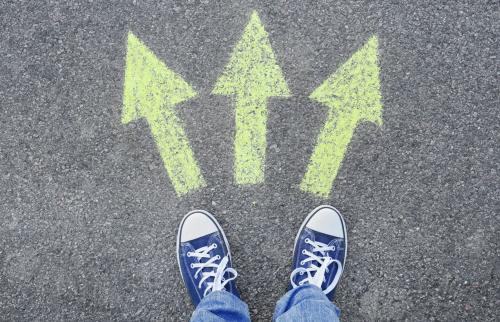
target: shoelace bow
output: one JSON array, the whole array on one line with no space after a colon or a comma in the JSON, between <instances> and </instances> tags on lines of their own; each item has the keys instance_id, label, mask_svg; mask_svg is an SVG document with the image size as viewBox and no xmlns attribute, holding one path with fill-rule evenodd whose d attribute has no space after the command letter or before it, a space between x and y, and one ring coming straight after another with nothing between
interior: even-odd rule
<instances>
[{"instance_id":1,"label":"shoelace bow","mask_svg":"<svg viewBox=\"0 0 500 322\"><path fill-rule=\"evenodd\" d=\"M229 261L228 256L225 256L218 264L217 262L222 258L218 255L214 256L210 256L209 252L217 247L217 243L197 249L193 252L188 252L187 257L195 257L200 261L197 263L192 263L190 267L193 269L197 268L194 276L196 280L201 273L201 278L197 287L201 289L203 282L207 281L207 287L204 292L203 296L205 296L212 291L219 291L224 289L226 284L233 280L237 277L237 273L235 269L226 267ZM227 273L234 275L227 279L223 277ZM209 258L205 262L201 262L201 258ZM209 279L213 277L213 282L208 282L207 279ZM207 270L208 267L211 270Z\"/></svg>"},{"instance_id":2,"label":"shoelace bow","mask_svg":"<svg viewBox=\"0 0 500 322\"><path fill-rule=\"evenodd\" d=\"M327 246L329 245L319 242L310 240L309 238L305 238L305 242L313 247L312 251L304 250L303 249L302 254L309 256L299 264L303 265L310 262L309 267L305 268L301 267L296 268L292 273L290 277L293 288L295 288L306 283L312 284L322 289L322 285L326 280L325 273L329 272L329 267L332 263L336 263L338 267L335 277L332 281L323 291L323 293L328 294L335 288L342 273L343 268L341 262L328 256L326 252L336 250L334 245ZM295 284L294 279L297 274L303 275L305 273L308 275L297 284ZM318 262L319 266L315 265L314 262ZM319 252L319 255L314 254Z\"/></svg>"}]
</instances>

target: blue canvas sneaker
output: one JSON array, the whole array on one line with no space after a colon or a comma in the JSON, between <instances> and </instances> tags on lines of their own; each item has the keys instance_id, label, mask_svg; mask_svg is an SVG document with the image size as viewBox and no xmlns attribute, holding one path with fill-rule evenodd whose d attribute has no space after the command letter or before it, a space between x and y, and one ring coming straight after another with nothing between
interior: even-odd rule
<instances>
[{"instance_id":1,"label":"blue canvas sneaker","mask_svg":"<svg viewBox=\"0 0 500 322\"><path fill-rule=\"evenodd\" d=\"M294 288L306 284L310 284L320 287L330 300L333 300L337 283L341 277L346 257L347 249L347 233L344 220L340 213L334 208L330 206L324 205L316 208L309 214L303 223L296 238L295 243L293 262L293 271L290 277L291 281L290 288Z\"/></svg>"},{"instance_id":2,"label":"blue canvas sneaker","mask_svg":"<svg viewBox=\"0 0 500 322\"><path fill-rule=\"evenodd\" d=\"M237 272L232 267L231 256L228 243L225 234L213 215L203 210L196 210L188 213L181 222L178 233L177 240L177 254L180 271L184 282L194 304L197 305L206 296L211 292L225 290L239 297L234 280L237 276Z\"/></svg>"}]
</instances>

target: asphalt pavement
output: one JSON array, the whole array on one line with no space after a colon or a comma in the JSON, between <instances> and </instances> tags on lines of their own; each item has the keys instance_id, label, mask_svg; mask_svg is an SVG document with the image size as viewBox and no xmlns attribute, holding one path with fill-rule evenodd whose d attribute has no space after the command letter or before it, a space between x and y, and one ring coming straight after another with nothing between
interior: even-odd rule
<instances>
[{"instance_id":1,"label":"asphalt pavement","mask_svg":"<svg viewBox=\"0 0 500 322\"><path fill-rule=\"evenodd\" d=\"M499 91L499 2L491 0L463 1L430 0L426 1L152 1L38 1L2 0L0 4L0 321L187 321L193 309L177 268L175 237L180 218L191 209L203 208L216 215L228 236L238 277L237 283L255 321L269 321L276 301L285 293L290 272L293 241L302 220L315 206L325 203L338 207L346 219L349 238L347 265L335 301L342 311L343 321L496 321L500 318L499 151L500 134ZM211 93L254 10L263 24L291 95L268 99L267 148L264 183L238 185L233 176L235 121L235 106L231 98ZM190 84L199 95L175 107L207 185L181 196L177 195L163 163L147 122L143 119L122 125L125 61L129 31L142 41L155 55ZM359 123L350 143L328 199L300 190L300 184L329 110L308 96L375 34L378 41L383 124Z\"/></svg>"}]
</instances>

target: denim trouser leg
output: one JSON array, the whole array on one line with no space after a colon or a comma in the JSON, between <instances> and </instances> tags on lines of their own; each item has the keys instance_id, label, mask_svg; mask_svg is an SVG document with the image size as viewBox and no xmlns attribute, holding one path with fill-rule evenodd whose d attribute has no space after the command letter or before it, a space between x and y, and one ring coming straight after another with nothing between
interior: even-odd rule
<instances>
[{"instance_id":1,"label":"denim trouser leg","mask_svg":"<svg viewBox=\"0 0 500 322\"><path fill-rule=\"evenodd\" d=\"M274 315L273 321L280 322L285 322L289 321L294 322L339 322L340 311L316 286L304 285L288 292L278 301ZM243 321L250 322L248 307L242 300L230 293L225 291L215 291L206 296L198 305L190 320L193 322L222 322L224 321L237 322Z\"/></svg>"},{"instance_id":2,"label":"denim trouser leg","mask_svg":"<svg viewBox=\"0 0 500 322\"><path fill-rule=\"evenodd\" d=\"M339 322L340 311L323 293L318 287L306 284L297 288L293 289L288 292L278 301L275 312L273 317L273 321L280 322L286 322L290 321L297 322Z\"/></svg>"},{"instance_id":3,"label":"denim trouser leg","mask_svg":"<svg viewBox=\"0 0 500 322\"><path fill-rule=\"evenodd\" d=\"M225 321L240 322L250 322L248 307L243 301L234 295L226 291L213 291L201 300L191 318L191 322L221 322Z\"/></svg>"}]
</instances>

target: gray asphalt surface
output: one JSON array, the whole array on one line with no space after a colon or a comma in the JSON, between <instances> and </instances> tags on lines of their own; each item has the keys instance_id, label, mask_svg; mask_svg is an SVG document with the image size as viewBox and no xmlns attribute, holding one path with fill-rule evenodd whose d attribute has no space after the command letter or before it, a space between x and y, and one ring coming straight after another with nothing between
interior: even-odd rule
<instances>
[{"instance_id":1,"label":"gray asphalt surface","mask_svg":"<svg viewBox=\"0 0 500 322\"><path fill-rule=\"evenodd\" d=\"M336 301L346 321L493 321L499 319L499 217L499 151L500 133L498 68L499 36L499 1L141 1L0 1L0 321L187 321L193 309L178 272L175 254L175 235L180 218L192 208L204 208L215 214L228 234L238 274L238 285L255 321L270 320L275 303L287 288L294 235L307 213L318 204L329 203L339 208L346 218L350 238L348 260ZM197 90L200 96L177 107L208 184L206 188L182 198L176 197L145 120L126 125L120 124L127 31L132 31ZM293 96L287 99L272 99L269 105L268 155L265 184L246 187L234 186L232 177L234 118L234 106L229 98L210 94L253 10L258 11ZM374 33L379 37L382 94L384 107L382 127L367 123L358 127L328 201L301 192L298 187L328 109L308 99L308 95Z\"/></svg>"}]
</instances>

